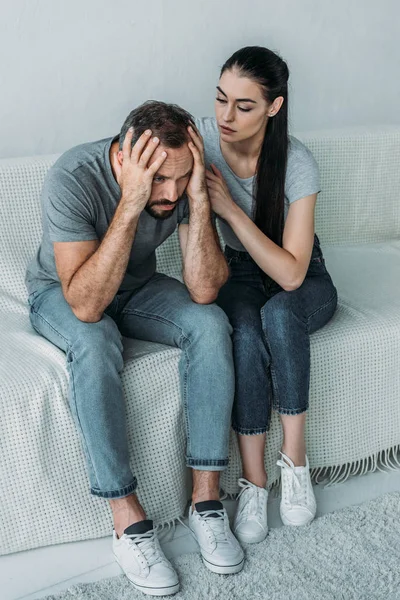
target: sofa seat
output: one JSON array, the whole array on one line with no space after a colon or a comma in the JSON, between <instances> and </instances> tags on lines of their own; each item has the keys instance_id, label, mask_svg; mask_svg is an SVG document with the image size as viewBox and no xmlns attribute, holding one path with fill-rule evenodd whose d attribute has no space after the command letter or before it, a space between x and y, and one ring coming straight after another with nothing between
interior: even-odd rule
<instances>
[{"instance_id":1,"label":"sofa seat","mask_svg":"<svg viewBox=\"0 0 400 600\"><path fill-rule=\"evenodd\" d=\"M110 535L112 520L108 502L91 494L79 437L68 404L68 376L64 353L39 335L31 328L27 309L23 312L1 311L0 330L2 353L0 365L1 394L0 399L0 452L1 458L0 481L0 555L34 547ZM185 463L185 436L179 390L178 365L180 350L160 344L123 338L125 366L122 375L124 394L128 399L126 407L132 469L139 481L138 495L149 515L158 522L168 522L183 513L187 500L187 481Z\"/></svg>"}]
</instances>

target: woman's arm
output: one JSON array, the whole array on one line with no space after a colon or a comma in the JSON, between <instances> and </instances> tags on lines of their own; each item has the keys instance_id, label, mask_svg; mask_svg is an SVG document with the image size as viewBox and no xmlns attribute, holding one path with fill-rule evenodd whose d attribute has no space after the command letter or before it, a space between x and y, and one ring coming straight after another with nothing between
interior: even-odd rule
<instances>
[{"instance_id":1,"label":"woman's arm","mask_svg":"<svg viewBox=\"0 0 400 600\"><path fill-rule=\"evenodd\" d=\"M269 239L254 223L241 208L234 203L222 175L217 169L213 167L213 173L207 172L207 182L212 209L229 224L244 247L261 269L287 291L295 290L301 285L307 272L312 252L314 237L314 215L317 193L300 199L290 204L284 228L282 248Z\"/></svg>"}]
</instances>

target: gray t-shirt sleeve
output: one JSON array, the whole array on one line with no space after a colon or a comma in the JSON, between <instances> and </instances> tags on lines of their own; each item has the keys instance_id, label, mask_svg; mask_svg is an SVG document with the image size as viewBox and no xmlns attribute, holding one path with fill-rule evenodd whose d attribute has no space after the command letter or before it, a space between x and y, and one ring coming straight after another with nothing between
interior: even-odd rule
<instances>
[{"instance_id":1,"label":"gray t-shirt sleeve","mask_svg":"<svg viewBox=\"0 0 400 600\"><path fill-rule=\"evenodd\" d=\"M285 183L285 195L290 203L294 202L298 199L321 192L319 167L311 151L303 144L298 140L292 138L289 148L288 159Z\"/></svg>"},{"instance_id":2,"label":"gray t-shirt sleeve","mask_svg":"<svg viewBox=\"0 0 400 600\"><path fill-rule=\"evenodd\" d=\"M50 240L54 242L71 241L85 241L98 239L94 225L95 220L87 192L73 174L61 169L53 168L49 173L44 185L42 194L44 218L48 227Z\"/></svg>"}]
</instances>

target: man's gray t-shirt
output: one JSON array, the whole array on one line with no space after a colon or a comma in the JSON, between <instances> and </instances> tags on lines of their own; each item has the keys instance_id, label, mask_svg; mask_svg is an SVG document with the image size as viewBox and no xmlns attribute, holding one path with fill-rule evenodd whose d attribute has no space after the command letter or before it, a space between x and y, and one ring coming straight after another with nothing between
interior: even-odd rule
<instances>
[{"instance_id":1,"label":"man's gray t-shirt","mask_svg":"<svg viewBox=\"0 0 400 600\"><path fill-rule=\"evenodd\" d=\"M215 118L211 117L195 118L195 123L204 140L206 166L209 170L212 162L221 172L226 182L235 203L253 220L253 193L254 177L244 179L237 176L227 164L220 149L220 136ZM286 219L290 204L301 198L320 192L320 179L318 166L310 150L295 137L289 136L289 141L285 188L284 218ZM225 244L236 250L245 251L245 249L226 221L217 217L219 225Z\"/></svg>"},{"instance_id":2,"label":"man's gray t-shirt","mask_svg":"<svg viewBox=\"0 0 400 600\"><path fill-rule=\"evenodd\" d=\"M121 196L121 190L113 175L109 157L110 146L117 137L113 137L77 146L63 154L50 169L46 176L42 191L42 221L43 235L41 244L34 259L29 264L26 275L26 283L29 293L60 281L56 269L53 246L53 242L67 242L97 240L101 242L112 220ZM144 210L140 216L126 272L118 291L133 290L145 284L153 275L156 269L155 249L175 231L178 224L188 221L188 202L185 196L180 201L170 217L164 220L154 218Z\"/></svg>"}]
</instances>

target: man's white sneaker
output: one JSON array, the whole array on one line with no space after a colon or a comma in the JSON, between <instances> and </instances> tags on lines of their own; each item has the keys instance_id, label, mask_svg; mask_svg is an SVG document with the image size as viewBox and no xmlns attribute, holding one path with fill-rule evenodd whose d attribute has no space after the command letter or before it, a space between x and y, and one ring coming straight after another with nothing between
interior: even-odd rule
<instances>
[{"instance_id":1,"label":"man's white sneaker","mask_svg":"<svg viewBox=\"0 0 400 600\"><path fill-rule=\"evenodd\" d=\"M277 461L277 465L281 467L282 493L280 508L280 512L282 521L285 525L300 526L309 524L314 519L316 512L316 501L310 477L308 457L306 455L306 466L295 467L291 459L281 452L281 459Z\"/></svg>"},{"instance_id":2,"label":"man's white sneaker","mask_svg":"<svg viewBox=\"0 0 400 600\"><path fill-rule=\"evenodd\" d=\"M160 546L156 531L151 520L145 520L134 524L125 529L123 534L119 539L114 529L113 536L113 552L116 560L134 587L146 594L156 596L170 595L179 591L179 582L178 577L170 562L166 558Z\"/></svg>"},{"instance_id":3,"label":"man's white sneaker","mask_svg":"<svg viewBox=\"0 0 400 600\"><path fill-rule=\"evenodd\" d=\"M230 529L228 515L221 502L212 500L201 502L195 504L195 511L190 505L189 514L189 526L200 547L200 550L204 564L211 572L222 574L231 574L239 572L243 568L244 560L244 554L242 548Z\"/></svg>"},{"instance_id":4,"label":"man's white sneaker","mask_svg":"<svg viewBox=\"0 0 400 600\"><path fill-rule=\"evenodd\" d=\"M257 543L263 541L266 537L268 533L267 516L267 508L268 492L265 488L259 487L244 478L240 478L238 482L241 489L237 499L238 503L234 520L233 531L236 537L243 543Z\"/></svg>"}]
</instances>

